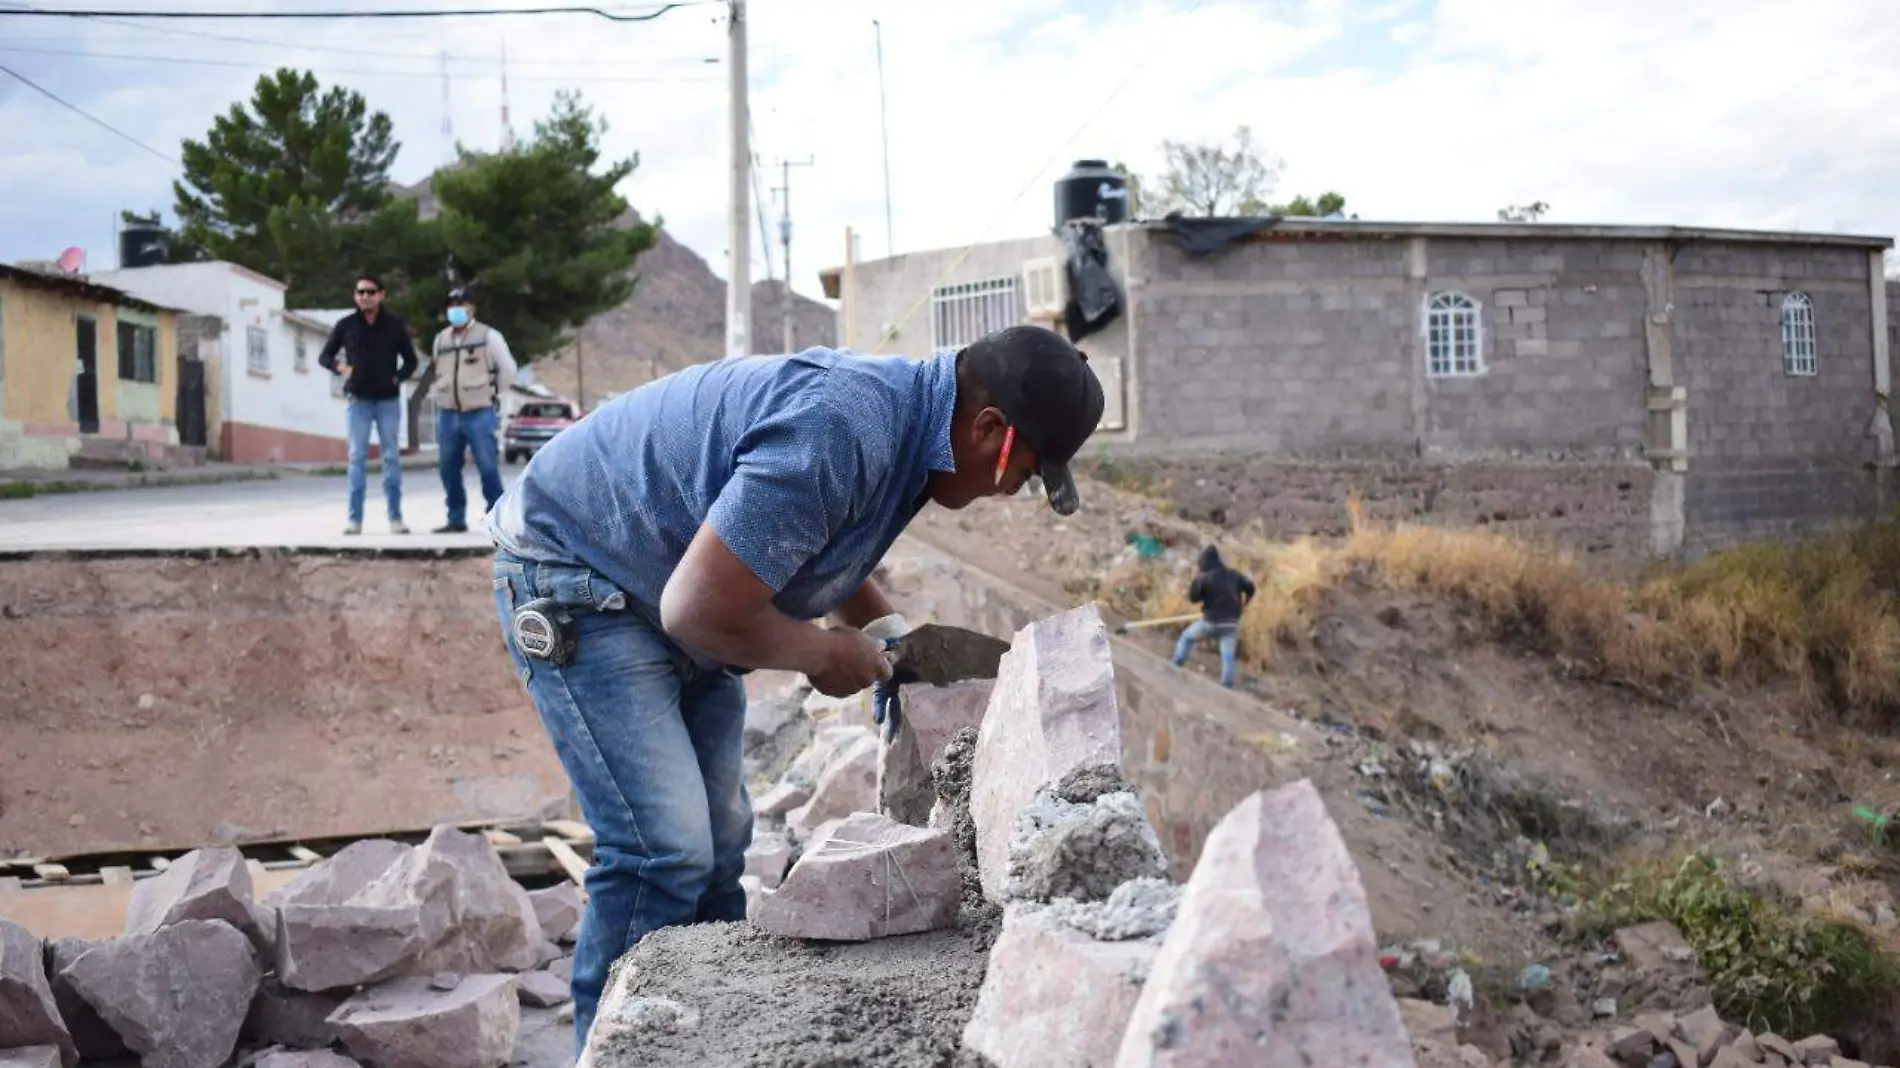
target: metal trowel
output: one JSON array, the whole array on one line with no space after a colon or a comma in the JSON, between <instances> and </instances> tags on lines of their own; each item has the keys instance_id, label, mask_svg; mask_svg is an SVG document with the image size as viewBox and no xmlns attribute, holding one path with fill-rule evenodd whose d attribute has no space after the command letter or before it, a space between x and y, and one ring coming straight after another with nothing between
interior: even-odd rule
<instances>
[{"instance_id":1,"label":"metal trowel","mask_svg":"<svg viewBox=\"0 0 1900 1068\"><path fill-rule=\"evenodd\" d=\"M893 681L901 685L916 682L940 686L971 679L995 679L1002 655L1010 649L1009 643L976 631L940 624L924 624L895 640L889 651L893 658Z\"/></svg>"}]
</instances>

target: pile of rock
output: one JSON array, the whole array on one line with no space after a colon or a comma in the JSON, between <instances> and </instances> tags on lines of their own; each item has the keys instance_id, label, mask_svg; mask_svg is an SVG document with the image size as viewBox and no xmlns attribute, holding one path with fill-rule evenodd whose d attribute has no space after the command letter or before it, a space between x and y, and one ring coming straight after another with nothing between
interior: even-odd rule
<instances>
[{"instance_id":1,"label":"pile of rock","mask_svg":"<svg viewBox=\"0 0 1900 1068\"><path fill-rule=\"evenodd\" d=\"M555 943L573 937L582 904L571 884L531 894L514 882L482 837L442 826L415 848L386 840L357 841L258 902L242 855L229 847L198 850L134 887L123 936L98 942L68 938L45 944L24 929L0 920L0 1050L50 1046L64 1068L85 1060L136 1057L148 1068L219 1068L241 1047L265 1049L256 1059L272 1068L335 1068L352 1063L332 1046L373 1068L499 1068L513 1055L521 1002L544 1005L566 1000L566 952Z\"/></svg>"},{"instance_id":2,"label":"pile of rock","mask_svg":"<svg viewBox=\"0 0 1900 1068\"><path fill-rule=\"evenodd\" d=\"M1770 1068L1871 1068L1866 1062L1844 1056L1836 1039L1819 1035L1791 1041L1773 1033L1752 1034L1744 1028L1724 1022L1711 1006L1680 1017L1666 1013L1647 1014L1590 1039L1573 1053L1567 1063L1574 1068L1747 1068L1760 1065Z\"/></svg>"}]
</instances>

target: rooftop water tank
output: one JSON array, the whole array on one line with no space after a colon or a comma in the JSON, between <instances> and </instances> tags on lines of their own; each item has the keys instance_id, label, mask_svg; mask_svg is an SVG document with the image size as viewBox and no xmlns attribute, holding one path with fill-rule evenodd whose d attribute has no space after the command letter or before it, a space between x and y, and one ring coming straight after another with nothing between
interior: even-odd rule
<instances>
[{"instance_id":1,"label":"rooftop water tank","mask_svg":"<svg viewBox=\"0 0 1900 1068\"><path fill-rule=\"evenodd\" d=\"M1127 180L1125 175L1112 169L1102 160L1079 160L1074 163L1070 171L1057 181L1054 189L1055 225L1059 228L1071 219L1096 218L1107 224L1126 221L1129 215Z\"/></svg>"}]
</instances>

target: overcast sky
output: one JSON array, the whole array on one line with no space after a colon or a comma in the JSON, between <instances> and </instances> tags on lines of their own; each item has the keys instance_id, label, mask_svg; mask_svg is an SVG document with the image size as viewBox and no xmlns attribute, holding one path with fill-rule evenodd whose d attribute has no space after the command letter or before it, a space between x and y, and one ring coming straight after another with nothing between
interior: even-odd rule
<instances>
[{"instance_id":1,"label":"overcast sky","mask_svg":"<svg viewBox=\"0 0 1900 1068\"><path fill-rule=\"evenodd\" d=\"M1364 219L1491 220L1500 206L1544 199L1552 222L1659 223L1892 234L1900 229L1900 3L1895 0L891 0L751 0L751 100L775 273L783 271L776 230L780 158L814 161L792 172L794 284L816 296L818 268L842 261L844 227L856 226L866 258L887 251L873 19L882 22L895 249L900 252L1038 232L1050 225L1051 183L1077 157L1120 158L1145 171L1159 164L1159 141L1221 138L1244 122L1285 163L1280 194L1338 189ZM393 177L412 183L447 158L439 52L451 54L448 117L458 140L492 148L500 138L499 55L506 41L513 125L525 134L560 87L580 88L610 122L609 150L642 158L621 192L725 274L728 151L724 3L698 4L634 25L576 16L396 20L107 23L0 16L0 62L170 157L274 65L294 65L358 90L393 118L402 147ZM170 208L174 167L0 74L0 260L55 257L68 244L85 247L94 270L113 267L112 224L119 209ZM114 0L117 9L365 9L368 0ZM0 7L78 8L85 0L0 0ZM750 230L755 278L767 267L756 218ZM462 0L454 6L543 6L538 0ZM384 0L389 7L449 6L442 0Z\"/></svg>"}]
</instances>

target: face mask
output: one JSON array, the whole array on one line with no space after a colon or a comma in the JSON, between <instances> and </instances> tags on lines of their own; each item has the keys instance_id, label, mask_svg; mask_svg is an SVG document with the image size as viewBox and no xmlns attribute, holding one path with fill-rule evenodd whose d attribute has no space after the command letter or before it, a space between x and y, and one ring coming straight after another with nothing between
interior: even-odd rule
<instances>
[{"instance_id":1,"label":"face mask","mask_svg":"<svg viewBox=\"0 0 1900 1068\"><path fill-rule=\"evenodd\" d=\"M459 306L448 308L447 315L448 322L452 325L458 327L466 325L470 317L466 308Z\"/></svg>"}]
</instances>

